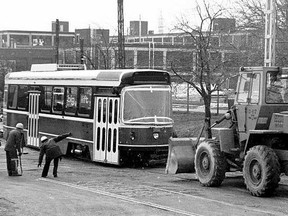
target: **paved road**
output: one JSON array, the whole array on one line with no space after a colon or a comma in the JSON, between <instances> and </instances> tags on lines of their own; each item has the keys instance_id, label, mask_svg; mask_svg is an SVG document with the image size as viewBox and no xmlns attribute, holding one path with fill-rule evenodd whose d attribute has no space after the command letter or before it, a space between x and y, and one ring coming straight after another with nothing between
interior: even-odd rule
<instances>
[{"instance_id":1,"label":"paved road","mask_svg":"<svg viewBox=\"0 0 288 216\"><path fill-rule=\"evenodd\" d=\"M282 179L274 197L264 198L257 198L250 195L245 188L241 173L227 173L227 177L220 188L211 188L201 187L194 174L164 175L165 164L153 167L126 168L104 165L65 158L60 163L58 178L52 177L51 170L47 178L41 178L41 168L37 168L38 150L27 149L28 154L22 156L24 172L23 176L17 177L8 177L3 146L0 146L0 215L15 216L21 215L26 216L57 215L61 216L72 215L138 215L196 215L200 216L221 215L250 215L254 216L273 215L288 215L288 182L286 177Z\"/></svg>"},{"instance_id":2,"label":"paved road","mask_svg":"<svg viewBox=\"0 0 288 216\"><path fill-rule=\"evenodd\" d=\"M23 169L23 176L16 176L10 177L7 175L5 158L3 147L1 145L0 150L0 213L1 216L52 216L57 215L61 216L82 215L141 215L175 215L174 213L168 214L162 210L142 203L124 196L122 197L105 191L105 190L89 186L86 184L93 182L98 185L91 175L93 171L104 173L105 167L98 167L93 163L88 163L76 160L63 159L60 163L59 172L59 178L52 177L51 168L49 178L40 178L42 169L37 167L38 150L25 149L28 154L22 155ZM109 178L106 178L106 185L109 184ZM81 169L83 165L86 169Z\"/></svg>"}]
</instances>

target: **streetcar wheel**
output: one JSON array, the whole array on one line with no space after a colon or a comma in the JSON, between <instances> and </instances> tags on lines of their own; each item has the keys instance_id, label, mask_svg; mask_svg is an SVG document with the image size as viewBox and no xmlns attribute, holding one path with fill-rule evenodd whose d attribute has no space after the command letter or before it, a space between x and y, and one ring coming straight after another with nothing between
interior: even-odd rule
<instances>
[{"instance_id":1,"label":"streetcar wheel","mask_svg":"<svg viewBox=\"0 0 288 216\"><path fill-rule=\"evenodd\" d=\"M262 145L258 145L251 148L247 153L245 157L243 170L243 174L246 186L252 195L257 196L266 196L271 195L278 186L280 179L280 166L278 158L275 152L271 148Z\"/></svg>"},{"instance_id":2,"label":"streetcar wheel","mask_svg":"<svg viewBox=\"0 0 288 216\"><path fill-rule=\"evenodd\" d=\"M210 187L217 186L221 185L221 184L225 177L226 166L226 162L224 154L220 151L220 147L217 143L210 141L208 142L202 142L197 148L195 158L195 167L196 173L201 184L201 185Z\"/></svg>"}]
</instances>

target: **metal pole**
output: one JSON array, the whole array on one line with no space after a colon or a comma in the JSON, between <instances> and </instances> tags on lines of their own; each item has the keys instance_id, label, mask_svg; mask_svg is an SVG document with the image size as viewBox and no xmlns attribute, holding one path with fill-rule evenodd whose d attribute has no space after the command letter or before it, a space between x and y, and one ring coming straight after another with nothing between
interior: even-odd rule
<instances>
[{"instance_id":1,"label":"metal pole","mask_svg":"<svg viewBox=\"0 0 288 216\"><path fill-rule=\"evenodd\" d=\"M59 21L60 20L56 19L56 24L55 28L56 32L55 44L56 48L56 58L55 56L56 60L56 64L60 63L59 62L59 32L60 30Z\"/></svg>"},{"instance_id":2,"label":"metal pole","mask_svg":"<svg viewBox=\"0 0 288 216\"><path fill-rule=\"evenodd\" d=\"M124 41L125 43L124 36L124 22L123 5L123 0L118 0L118 67L121 68L125 68L125 50Z\"/></svg>"},{"instance_id":3,"label":"metal pole","mask_svg":"<svg viewBox=\"0 0 288 216\"><path fill-rule=\"evenodd\" d=\"M149 42L148 45L148 66L149 70L151 66L151 51L150 46L151 42Z\"/></svg>"},{"instance_id":4,"label":"metal pole","mask_svg":"<svg viewBox=\"0 0 288 216\"><path fill-rule=\"evenodd\" d=\"M84 64L84 40L82 37L80 40L80 52L81 54L80 53L81 64Z\"/></svg>"},{"instance_id":5,"label":"metal pole","mask_svg":"<svg viewBox=\"0 0 288 216\"><path fill-rule=\"evenodd\" d=\"M219 89L217 89L217 115L219 115Z\"/></svg>"},{"instance_id":6,"label":"metal pole","mask_svg":"<svg viewBox=\"0 0 288 216\"><path fill-rule=\"evenodd\" d=\"M189 97L190 97L189 92L189 83L187 83L187 113L189 113L189 107L190 109L189 104L190 104Z\"/></svg>"},{"instance_id":7,"label":"metal pole","mask_svg":"<svg viewBox=\"0 0 288 216\"><path fill-rule=\"evenodd\" d=\"M152 67L154 70L155 62L155 44L156 43L152 42Z\"/></svg>"},{"instance_id":8,"label":"metal pole","mask_svg":"<svg viewBox=\"0 0 288 216\"><path fill-rule=\"evenodd\" d=\"M266 0L265 20L265 47L264 66L271 66L275 65L275 52L276 32L276 11L275 0Z\"/></svg>"}]
</instances>

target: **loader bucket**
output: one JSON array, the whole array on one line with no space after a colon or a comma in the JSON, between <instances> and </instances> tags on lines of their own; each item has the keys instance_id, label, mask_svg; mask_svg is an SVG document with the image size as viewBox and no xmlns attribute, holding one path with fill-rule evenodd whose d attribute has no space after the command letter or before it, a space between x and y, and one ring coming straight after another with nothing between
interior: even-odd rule
<instances>
[{"instance_id":1,"label":"loader bucket","mask_svg":"<svg viewBox=\"0 0 288 216\"><path fill-rule=\"evenodd\" d=\"M168 158L167 160L165 173L168 174L187 173L191 173L195 172L194 164L194 160L196 151L196 148L197 138L170 138L169 141L169 147Z\"/></svg>"}]
</instances>

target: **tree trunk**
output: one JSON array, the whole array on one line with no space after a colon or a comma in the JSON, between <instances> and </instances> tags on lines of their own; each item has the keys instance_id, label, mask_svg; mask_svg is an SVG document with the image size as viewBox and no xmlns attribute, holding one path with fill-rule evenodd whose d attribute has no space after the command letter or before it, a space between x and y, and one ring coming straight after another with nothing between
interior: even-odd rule
<instances>
[{"instance_id":1,"label":"tree trunk","mask_svg":"<svg viewBox=\"0 0 288 216\"><path fill-rule=\"evenodd\" d=\"M205 109L205 138L209 138L208 139L212 138L212 134L210 126L211 126L211 96L207 95L204 97L203 97Z\"/></svg>"}]
</instances>

